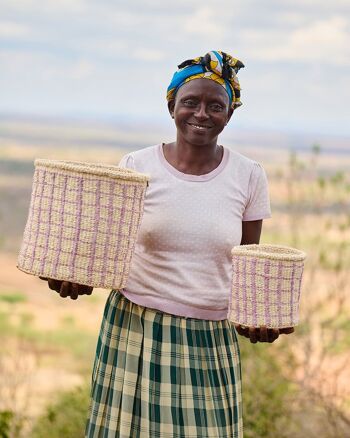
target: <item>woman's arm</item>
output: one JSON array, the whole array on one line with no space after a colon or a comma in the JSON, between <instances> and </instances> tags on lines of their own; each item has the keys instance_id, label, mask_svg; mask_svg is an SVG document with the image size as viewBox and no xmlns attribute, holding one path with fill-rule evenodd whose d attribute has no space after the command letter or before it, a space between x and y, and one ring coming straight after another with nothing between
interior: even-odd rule
<instances>
[{"instance_id":1,"label":"woman's arm","mask_svg":"<svg viewBox=\"0 0 350 438\"><path fill-rule=\"evenodd\" d=\"M241 245L252 244L259 244L261 233L263 220L261 219L262 220L250 221L243 221L242 224L242 234Z\"/></svg>"}]
</instances>

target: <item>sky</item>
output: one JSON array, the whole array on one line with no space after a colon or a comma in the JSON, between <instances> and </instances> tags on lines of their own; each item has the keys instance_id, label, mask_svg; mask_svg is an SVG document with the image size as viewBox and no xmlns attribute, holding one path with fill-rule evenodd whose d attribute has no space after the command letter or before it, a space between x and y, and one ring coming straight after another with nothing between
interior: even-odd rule
<instances>
[{"instance_id":1,"label":"sky","mask_svg":"<svg viewBox=\"0 0 350 438\"><path fill-rule=\"evenodd\" d=\"M239 73L243 106L238 109L232 120L239 128L273 130L350 136L349 110L350 94L350 0L344 0L175 0L131 0L117 1L95 0L0 0L0 113L51 116L111 118L164 123L169 119L165 99L166 89L178 64L184 60L202 55L211 50L222 50L241 60L246 65Z\"/></svg>"}]
</instances>

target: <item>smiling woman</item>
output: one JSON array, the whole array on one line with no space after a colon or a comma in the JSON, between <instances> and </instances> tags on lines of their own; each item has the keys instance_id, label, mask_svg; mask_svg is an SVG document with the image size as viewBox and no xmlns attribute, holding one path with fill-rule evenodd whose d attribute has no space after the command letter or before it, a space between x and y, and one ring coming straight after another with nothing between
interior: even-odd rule
<instances>
[{"instance_id":1,"label":"smiling woman","mask_svg":"<svg viewBox=\"0 0 350 438\"><path fill-rule=\"evenodd\" d=\"M184 173L193 174L205 174L217 167L223 156L222 147L217 146L217 142L218 136L222 131L230 119L233 113L233 109L229 104L229 98L225 90L215 82L204 79L199 79L187 83L181 87L175 99L170 100L168 105L171 116L174 118L177 130L177 137L176 142L164 146L164 152L169 162L173 164L175 168L182 168ZM182 163L176 161L174 156L175 152L179 157L186 157L186 150L189 151L188 145L192 145L192 150L195 155L192 160L186 160L187 168L184 168ZM201 164L201 168L197 167Z\"/></svg>"},{"instance_id":2,"label":"smiling woman","mask_svg":"<svg viewBox=\"0 0 350 438\"><path fill-rule=\"evenodd\" d=\"M260 164L218 143L218 137L240 104L240 89L236 74L243 65L240 61L222 52L215 51L180 64L167 91L168 109L175 122L177 139L170 143L162 143L124 155L119 165L152 175L144 202L144 213L135 248L126 288L112 291L106 305L93 369L90 413L85 436L92 438L105 436L178 438L189 437L243 438L240 356L235 327L228 320L229 297L231 289L231 248L237 244L259 243L263 219L271 217L266 175ZM265 329L238 329L239 333L253 341L275 341L279 334ZM69 285L51 284L64 297L72 290Z\"/></svg>"}]
</instances>

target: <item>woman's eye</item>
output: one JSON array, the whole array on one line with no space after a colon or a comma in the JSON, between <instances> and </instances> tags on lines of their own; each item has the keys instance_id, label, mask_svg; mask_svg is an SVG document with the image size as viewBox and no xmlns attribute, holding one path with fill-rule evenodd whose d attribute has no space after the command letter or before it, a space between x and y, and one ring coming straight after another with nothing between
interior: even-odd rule
<instances>
[{"instance_id":1,"label":"woman's eye","mask_svg":"<svg viewBox=\"0 0 350 438\"><path fill-rule=\"evenodd\" d=\"M195 106L196 104L196 102L192 100L188 100L190 99L183 101L183 103L187 106Z\"/></svg>"},{"instance_id":2,"label":"woman's eye","mask_svg":"<svg viewBox=\"0 0 350 438\"><path fill-rule=\"evenodd\" d=\"M211 105L212 110L217 111L218 111L218 112L223 110L223 107L222 106L218 104L213 104L215 105Z\"/></svg>"}]
</instances>

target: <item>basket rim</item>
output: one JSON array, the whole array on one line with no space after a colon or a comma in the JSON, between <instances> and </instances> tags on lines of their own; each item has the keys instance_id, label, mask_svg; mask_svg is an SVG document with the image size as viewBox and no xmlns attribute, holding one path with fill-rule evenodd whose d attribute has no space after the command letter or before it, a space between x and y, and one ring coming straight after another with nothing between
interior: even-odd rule
<instances>
[{"instance_id":1,"label":"basket rim","mask_svg":"<svg viewBox=\"0 0 350 438\"><path fill-rule=\"evenodd\" d=\"M126 180L136 182L149 182L150 178L150 175L138 172L132 169L120 167L116 165L100 163L86 162L81 161L59 160L36 158L34 164L36 168L51 168L60 171L67 171L73 173L82 173L99 176L105 176L110 178Z\"/></svg>"},{"instance_id":2,"label":"basket rim","mask_svg":"<svg viewBox=\"0 0 350 438\"><path fill-rule=\"evenodd\" d=\"M255 257L275 260L290 261L304 261L306 257L306 253L298 249L291 247L283 245L269 244L250 244L244 245L234 246L231 251L231 256L236 256Z\"/></svg>"}]
</instances>

